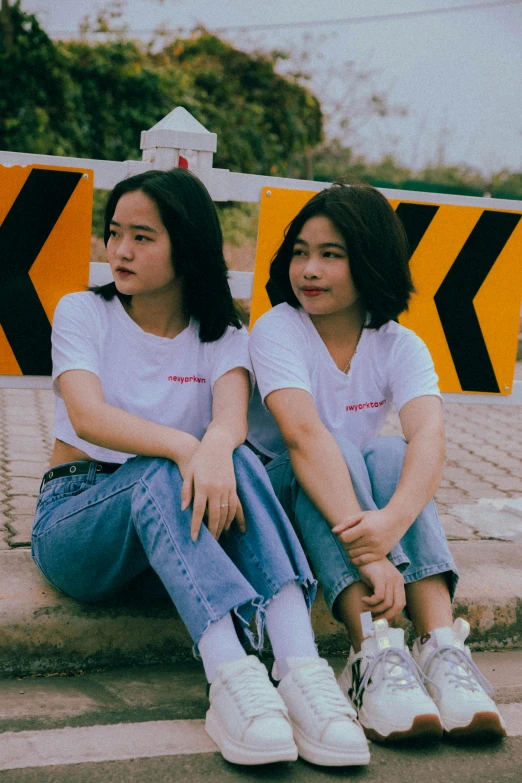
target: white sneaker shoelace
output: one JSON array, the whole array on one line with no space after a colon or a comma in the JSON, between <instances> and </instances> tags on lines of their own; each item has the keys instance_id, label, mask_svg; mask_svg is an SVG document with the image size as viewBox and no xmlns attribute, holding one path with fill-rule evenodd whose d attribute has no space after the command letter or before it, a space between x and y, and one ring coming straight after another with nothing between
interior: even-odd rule
<instances>
[{"instance_id":1,"label":"white sneaker shoelace","mask_svg":"<svg viewBox=\"0 0 522 783\"><path fill-rule=\"evenodd\" d=\"M369 664L356 691L354 701L359 704L364 691L370 692L376 689L381 683L386 681L390 688L395 691L413 690L419 688L429 696L424 683L429 680L416 663L406 652L397 648L389 648L374 656ZM374 674L378 664L382 664L378 674Z\"/></svg>"},{"instance_id":2,"label":"white sneaker shoelace","mask_svg":"<svg viewBox=\"0 0 522 783\"><path fill-rule=\"evenodd\" d=\"M494 690L492 685L479 669L473 661L463 650L451 645L447 645L434 649L428 656L424 665L424 670L428 671L431 664L435 660L433 669L430 673L430 679L434 680L440 667L444 664L448 665L444 673L451 685L470 691L477 691L484 690L488 696L492 695Z\"/></svg>"},{"instance_id":3,"label":"white sneaker shoelace","mask_svg":"<svg viewBox=\"0 0 522 783\"><path fill-rule=\"evenodd\" d=\"M284 703L263 672L250 667L243 672L235 672L234 676L225 682L229 692L236 702L241 715L245 720L250 720L273 713L278 713L287 716L287 711Z\"/></svg>"},{"instance_id":4,"label":"white sneaker shoelace","mask_svg":"<svg viewBox=\"0 0 522 783\"><path fill-rule=\"evenodd\" d=\"M330 668L319 666L307 666L300 669L296 673L299 686L314 712L321 720L328 721L348 717L355 720L357 716L355 711L343 695Z\"/></svg>"}]
</instances>

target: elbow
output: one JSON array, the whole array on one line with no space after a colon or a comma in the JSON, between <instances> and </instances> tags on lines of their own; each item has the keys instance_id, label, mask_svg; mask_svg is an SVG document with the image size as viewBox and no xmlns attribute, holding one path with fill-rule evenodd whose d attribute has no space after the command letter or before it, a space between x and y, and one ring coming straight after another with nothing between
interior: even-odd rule
<instances>
[{"instance_id":1,"label":"elbow","mask_svg":"<svg viewBox=\"0 0 522 783\"><path fill-rule=\"evenodd\" d=\"M245 424L239 429L238 434L238 443L239 445L244 444L247 439L248 433L248 425L245 419Z\"/></svg>"},{"instance_id":2,"label":"elbow","mask_svg":"<svg viewBox=\"0 0 522 783\"><path fill-rule=\"evenodd\" d=\"M92 437L90 429L84 422L76 424L76 425L72 422L71 422L75 433L78 438L87 442L91 442L91 437Z\"/></svg>"},{"instance_id":3,"label":"elbow","mask_svg":"<svg viewBox=\"0 0 522 783\"><path fill-rule=\"evenodd\" d=\"M322 428L313 423L302 421L293 425L291 429L286 430L282 432L283 438L290 455L296 454L307 453L317 442L320 437Z\"/></svg>"},{"instance_id":4,"label":"elbow","mask_svg":"<svg viewBox=\"0 0 522 783\"><path fill-rule=\"evenodd\" d=\"M73 411L69 412L69 416L72 426L77 437L88 442L93 442L96 419L96 414L83 410L81 411Z\"/></svg>"}]
</instances>

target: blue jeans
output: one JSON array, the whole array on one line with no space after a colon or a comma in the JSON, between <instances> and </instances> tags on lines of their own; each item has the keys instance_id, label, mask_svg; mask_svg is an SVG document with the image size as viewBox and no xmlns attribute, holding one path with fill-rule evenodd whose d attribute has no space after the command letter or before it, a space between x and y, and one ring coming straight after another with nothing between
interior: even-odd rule
<instances>
[{"instance_id":1,"label":"blue jeans","mask_svg":"<svg viewBox=\"0 0 522 783\"><path fill-rule=\"evenodd\" d=\"M137 456L130 459L111 475L96 474L93 461L87 474L53 479L44 486L38 499L32 537L33 558L45 576L56 588L81 601L96 602L109 596L151 565L163 583L194 642L194 651L197 655L197 644L208 625L232 611L243 634L257 650L262 646L264 611L267 603L290 581L301 583L309 608L315 596L316 585L297 537L274 494L265 470L256 456L245 446L235 449L233 457L238 493L246 519L247 531L241 534L235 525L216 542L204 524L196 543L190 539L191 508L180 512L182 479L177 465L168 459ZM247 626L256 613L258 638L254 639Z\"/></svg>"},{"instance_id":2,"label":"blue jeans","mask_svg":"<svg viewBox=\"0 0 522 783\"><path fill-rule=\"evenodd\" d=\"M332 614L335 601L341 591L360 578L358 570L349 560L337 536L332 533L329 525L298 484L291 467L289 456L285 453L268 464L266 468L276 494L299 534L315 575L323 588L325 600ZM363 510L382 508L388 503L396 488L402 469L407 444L401 436L380 436L360 450L348 440L339 438L337 442L347 464L357 499ZM435 504L432 499L421 512L400 541L387 557L402 573L406 584L440 573L446 573L452 599L458 579L458 573L436 510Z\"/></svg>"}]
</instances>

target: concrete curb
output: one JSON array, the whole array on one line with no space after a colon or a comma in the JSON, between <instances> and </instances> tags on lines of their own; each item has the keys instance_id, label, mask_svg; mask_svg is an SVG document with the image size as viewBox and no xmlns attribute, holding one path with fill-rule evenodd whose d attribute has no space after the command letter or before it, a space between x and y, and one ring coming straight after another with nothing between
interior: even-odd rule
<instances>
[{"instance_id":1,"label":"concrete curb","mask_svg":"<svg viewBox=\"0 0 522 783\"><path fill-rule=\"evenodd\" d=\"M153 580L137 580L132 587L110 601L95 605L81 604L59 593L43 578L32 560L28 548L11 551L0 551L0 676L57 672L119 666L169 663L191 657L191 640L166 595L161 593ZM522 546L508 542L480 541L452 541L450 545L461 574L455 602L455 615L466 617L472 626L471 646L476 649L502 649L522 646ZM320 653L327 655L346 654L348 645L344 629L331 618L320 595L313 608L312 618ZM411 626L404 621L410 642L413 636Z\"/></svg>"}]
</instances>

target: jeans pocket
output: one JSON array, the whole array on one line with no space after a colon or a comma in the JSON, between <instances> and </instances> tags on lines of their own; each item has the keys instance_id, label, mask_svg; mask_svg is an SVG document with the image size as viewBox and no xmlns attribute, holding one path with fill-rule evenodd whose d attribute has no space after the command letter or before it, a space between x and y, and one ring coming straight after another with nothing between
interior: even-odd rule
<instances>
[{"instance_id":1,"label":"jeans pocket","mask_svg":"<svg viewBox=\"0 0 522 783\"><path fill-rule=\"evenodd\" d=\"M52 521L54 509L73 497L88 489L92 485L86 479L86 477L67 476L62 478L52 480L47 483L41 491L37 501L32 531L32 539L39 534L42 523Z\"/></svg>"},{"instance_id":2,"label":"jeans pocket","mask_svg":"<svg viewBox=\"0 0 522 783\"><path fill-rule=\"evenodd\" d=\"M49 481L42 489L38 498L37 505L37 510L46 506L50 503L56 502L78 494L88 488L90 485L85 476L73 476L63 477Z\"/></svg>"}]
</instances>

